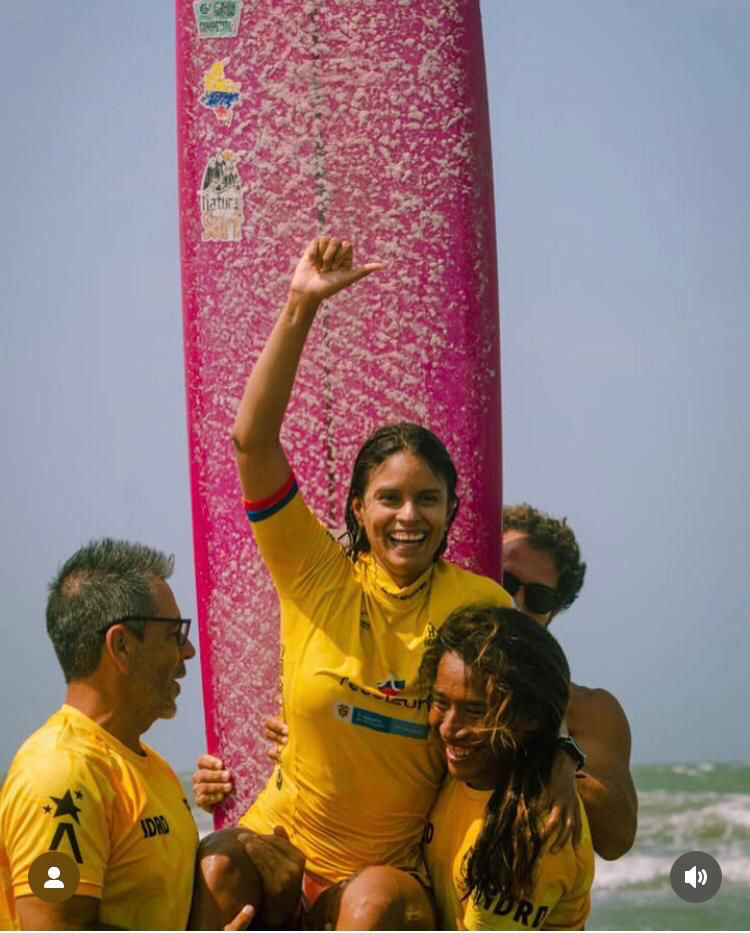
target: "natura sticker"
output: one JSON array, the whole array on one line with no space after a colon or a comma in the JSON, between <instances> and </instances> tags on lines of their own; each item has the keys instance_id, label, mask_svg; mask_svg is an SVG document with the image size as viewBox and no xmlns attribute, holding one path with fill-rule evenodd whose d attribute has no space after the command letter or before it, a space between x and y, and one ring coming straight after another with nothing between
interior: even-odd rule
<instances>
[{"instance_id":1,"label":"natura sticker","mask_svg":"<svg viewBox=\"0 0 750 933\"><path fill-rule=\"evenodd\" d=\"M218 153L209 160L204 170L201 188L199 193L202 227L202 241L237 242L242 239L243 213L243 200L242 185L235 154L227 149Z\"/></svg>"}]
</instances>

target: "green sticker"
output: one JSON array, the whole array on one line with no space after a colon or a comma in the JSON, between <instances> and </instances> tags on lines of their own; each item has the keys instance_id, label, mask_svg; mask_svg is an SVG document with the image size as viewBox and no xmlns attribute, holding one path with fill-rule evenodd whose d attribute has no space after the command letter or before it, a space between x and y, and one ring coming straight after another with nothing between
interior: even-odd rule
<instances>
[{"instance_id":1,"label":"green sticker","mask_svg":"<svg viewBox=\"0 0 750 933\"><path fill-rule=\"evenodd\" d=\"M200 38L214 38L235 37L238 32L243 0L194 0L194 10Z\"/></svg>"}]
</instances>

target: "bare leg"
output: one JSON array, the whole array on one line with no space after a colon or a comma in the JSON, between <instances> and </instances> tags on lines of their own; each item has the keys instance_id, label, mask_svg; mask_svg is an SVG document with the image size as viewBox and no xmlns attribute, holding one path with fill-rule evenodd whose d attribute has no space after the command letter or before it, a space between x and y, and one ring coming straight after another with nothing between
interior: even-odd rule
<instances>
[{"instance_id":1,"label":"bare leg","mask_svg":"<svg viewBox=\"0 0 750 933\"><path fill-rule=\"evenodd\" d=\"M368 866L360 871L347 882L333 886L320 895L308 917L310 925L315 929L360 930L435 930L437 919L431 896L418 880L404 871L388 866Z\"/></svg>"},{"instance_id":2,"label":"bare leg","mask_svg":"<svg viewBox=\"0 0 750 933\"><path fill-rule=\"evenodd\" d=\"M238 826L213 833L201 840L197 858L193 900L188 929L197 930L222 930L238 913L244 905L251 904L255 909L257 917L263 907L263 886L260 874L247 854L239 837L247 837L251 832Z\"/></svg>"}]
</instances>

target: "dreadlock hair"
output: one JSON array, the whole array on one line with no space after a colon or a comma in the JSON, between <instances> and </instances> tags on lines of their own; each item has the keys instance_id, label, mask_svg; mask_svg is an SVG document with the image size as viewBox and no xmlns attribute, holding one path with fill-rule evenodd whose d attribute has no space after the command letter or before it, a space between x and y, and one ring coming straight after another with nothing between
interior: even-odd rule
<instances>
[{"instance_id":1,"label":"dreadlock hair","mask_svg":"<svg viewBox=\"0 0 750 933\"><path fill-rule=\"evenodd\" d=\"M437 560L446 549L448 532L458 511L459 500L456 493L457 473L450 455L440 439L426 428L412 422L401 422L381 427L368 437L360 449L355 460L345 508L345 518L346 530L343 537L347 538L346 553L355 562L358 554L370 551L370 544L365 531L356 519L353 508L353 499L363 499L372 470L397 453L407 451L424 461L433 473L445 481L450 512L444 536L433 558Z\"/></svg>"},{"instance_id":2,"label":"dreadlock hair","mask_svg":"<svg viewBox=\"0 0 750 933\"><path fill-rule=\"evenodd\" d=\"M523 897L531 893L536 865L543 848L541 829L545 790L556 751L556 740L568 702L570 675L566 658L556 639L546 629L517 610L475 605L454 611L428 646L420 669L421 682L430 689L435 680L442 656L449 653L457 655L470 670L473 685L486 699L486 714L479 728L486 731L493 749L503 763L497 775L497 785L486 807L483 825L474 847L469 852L463 866L466 894L488 905L500 894Z\"/></svg>"},{"instance_id":3,"label":"dreadlock hair","mask_svg":"<svg viewBox=\"0 0 750 933\"><path fill-rule=\"evenodd\" d=\"M579 546L574 533L567 523L567 518L557 519L544 512L536 509L526 502L519 505L503 507L503 532L519 531L525 534L531 547L536 550L547 552L552 556L559 574L557 589L561 610L570 607L577 597L583 585L587 563L582 560Z\"/></svg>"}]
</instances>

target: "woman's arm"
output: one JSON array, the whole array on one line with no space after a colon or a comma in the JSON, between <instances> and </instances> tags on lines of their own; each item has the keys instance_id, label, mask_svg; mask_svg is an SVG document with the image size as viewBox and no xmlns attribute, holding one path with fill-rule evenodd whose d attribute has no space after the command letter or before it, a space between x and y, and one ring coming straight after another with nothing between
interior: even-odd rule
<instances>
[{"instance_id":1,"label":"woman's arm","mask_svg":"<svg viewBox=\"0 0 750 933\"><path fill-rule=\"evenodd\" d=\"M328 237L321 237L311 242L296 267L287 301L248 379L231 434L245 499L261 500L275 493L289 476L290 468L280 443L279 434L306 339L318 309L322 301L382 267L382 263L369 263L357 269L353 269L353 251L351 243Z\"/></svg>"}]
</instances>

